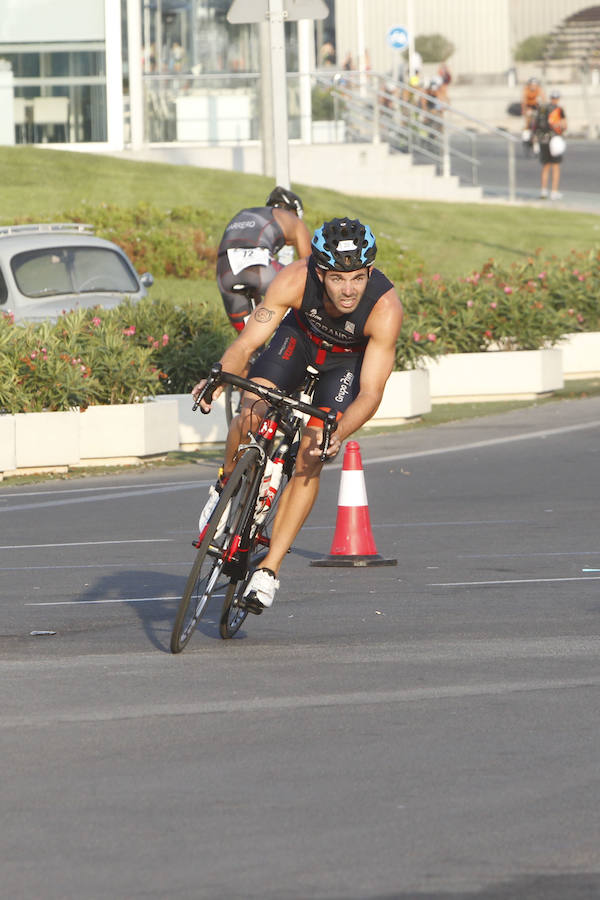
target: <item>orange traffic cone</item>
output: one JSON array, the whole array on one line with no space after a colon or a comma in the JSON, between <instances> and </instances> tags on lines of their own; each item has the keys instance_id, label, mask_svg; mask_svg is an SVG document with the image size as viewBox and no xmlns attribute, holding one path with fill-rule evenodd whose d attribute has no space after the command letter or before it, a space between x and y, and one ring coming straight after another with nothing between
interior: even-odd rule
<instances>
[{"instance_id":1,"label":"orange traffic cone","mask_svg":"<svg viewBox=\"0 0 600 900\"><path fill-rule=\"evenodd\" d=\"M349 441L346 446L338 497L338 512L335 532L329 556L323 559L311 561L310 566L356 566L397 565L397 559L385 559L378 554L372 533L362 464L359 444L355 441Z\"/></svg>"}]
</instances>

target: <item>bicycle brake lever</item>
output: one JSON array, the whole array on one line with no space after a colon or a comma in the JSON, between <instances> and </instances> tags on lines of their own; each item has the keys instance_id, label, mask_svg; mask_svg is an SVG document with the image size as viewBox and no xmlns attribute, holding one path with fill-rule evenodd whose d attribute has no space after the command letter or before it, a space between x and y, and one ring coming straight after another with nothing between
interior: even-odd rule
<instances>
[{"instance_id":1,"label":"bicycle brake lever","mask_svg":"<svg viewBox=\"0 0 600 900\"><path fill-rule=\"evenodd\" d=\"M220 384L222 368L221 363L215 363L212 367L206 383L196 398L191 411L197 411L198 407L203 414L209 414L210 410L204 410L200 405L200 401L204 398L209 405L212 402L214 389Z\"/></svg>"},{"instance_id":2,"label":"bicycle brake lever","mask_svg":"<svg viewBox=\"0 0 600 900\"><path fill-rule=\"evenodd\" d=\"M325 462L328 458L328 451L333 433L334 433L337 428L337 421L336 414L332 412L329 412L324 423L323 437L320 449L322 450L320 457L321 461Z\"/></svg>"}]
</instances>

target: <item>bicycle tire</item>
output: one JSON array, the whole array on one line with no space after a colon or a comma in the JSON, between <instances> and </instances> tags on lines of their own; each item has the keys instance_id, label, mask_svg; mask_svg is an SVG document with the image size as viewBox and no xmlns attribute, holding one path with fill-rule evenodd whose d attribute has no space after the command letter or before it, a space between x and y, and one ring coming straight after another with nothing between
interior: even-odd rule
<instances>
[{"instance_id":1,"label":"bicycle tire","mask_svg":"<svg viewBox=\"0 0 600 900\"><path fill-rule=\"evenodd\" d=\"M188 577L176 616L171 637L170 648L173 653L179 653L185 648L217 588L226 589L228 577L223 571L226 554L236 530L236 526L244 512L248 502L254 502L254 488L257 467L261 467L259 451L250 447L242 454L224 488L209 522ZM216 536L222 517L227 512L226 524Z\"/></svg>"},{"instance_id":2,"label":"bicycle tire","mask_svg":"<svg viewBox=\"0 0 600 900\"><path fill-rule=\"evenodd\" d=\"M248 615L247 610L238 605L252 572L258 567L268 552L265 542L270 543L270 535L279 501L292 473L295 462L296 444L291 450L293 457L283 474L281 482L268 513L254 536L250 550L250 561L247 574L243 580L236 582L232 581L227 589L221 613L219 632L223 639L231 639L239 630Z\"/></svg>"}]
</instances>

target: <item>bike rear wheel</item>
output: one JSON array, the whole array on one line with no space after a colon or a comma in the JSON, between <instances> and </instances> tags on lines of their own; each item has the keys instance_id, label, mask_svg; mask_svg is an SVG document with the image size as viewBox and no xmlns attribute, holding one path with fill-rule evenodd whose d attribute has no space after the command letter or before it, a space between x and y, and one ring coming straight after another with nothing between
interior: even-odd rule
<instances>
[{"instance_id":1,"label":"bike rear wheel","mask_svg":"<svg viewBox=\"0 0 600 900\"><path fill-rule=\"evenodd\" d=\"M170 648L173 653L181 652L189 641L198 623L204 614L211 598L224 592L227 598L231 579L224 569L234 537L239 533L239 525L250 503L255 503L256 483L256 472L261 467L258 450L251 448L244 452L223 489L221 496L207 526L186 584L177 612L171 638Z\"/></svg>"}]
</instances>

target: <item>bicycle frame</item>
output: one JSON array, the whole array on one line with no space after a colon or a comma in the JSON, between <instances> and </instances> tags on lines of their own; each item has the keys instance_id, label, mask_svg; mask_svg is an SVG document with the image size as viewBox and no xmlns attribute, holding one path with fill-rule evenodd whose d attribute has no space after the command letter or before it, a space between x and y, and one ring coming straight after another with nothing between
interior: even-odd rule
<instances>
[{"instance_id":1,"label":"bicycle frame","mask_svg":"<svg viewBox=\"0 0 600 900\"><path fill-rule=\"evenodd\" d=\"M224 372L218 363L212 369L203 391L194 405L194 409L198 409L199 401L203 396L210 403L214 389L220 384L232 384L243 390L252 392L270 403L256 431L249 434L250 442L238 447L238 454L257 450L261 464L256 471L248 493L249 499L245 506L244 514L227 552L223 573L235 580L242 580L247 573L252 543L260 527L256 520L256 512L259 490L268 460L284 459L290 450L301 426L310 416L322 419L324 427L324 437L321 458L325 460L331 436L337 426L335 413L314 407L304 399L290 397L278 389L255 384L247 379ZM301 397L311 398L318 379L318 371L310 367L300 393ZM221 550L210 547L210 555L220 555ZM269 546L259 533L257 543Z\"/></svg>"}]
</instances>

